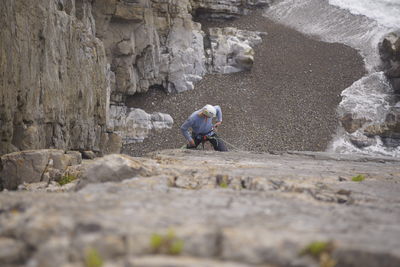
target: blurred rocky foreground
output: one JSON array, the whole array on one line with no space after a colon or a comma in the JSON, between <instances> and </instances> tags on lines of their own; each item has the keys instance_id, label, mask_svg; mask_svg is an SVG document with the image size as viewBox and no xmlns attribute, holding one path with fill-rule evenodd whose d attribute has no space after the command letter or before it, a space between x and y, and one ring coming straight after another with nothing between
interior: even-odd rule
<instances>
[{"instance_id":1,"label":"blurred rocky foreground","mask_svg":"<svg viewBox=\"0 0 400 267\"><path fill-rule=\"evenodd\" d=\"M167 150L150 154L142 158L134 158L124 155L110 155L92 160L81 160L79 153L56 150L39 150L13 153L1 157L0 179L3 187L13 185L9 179L18 179L17 191L7 190L0 191L0 266L7 266L214 266L400 266L400 160L391 158L369 158L350 155L300 152L270 153L231 152L221 153L209 151ZM32 182L36 172L41 174L38 182ZM35 166L31 173L20 166ZM45 163L40 165L40 155ZM33 165L33 157L38 161Z\"/></svg>"}]
</instances>

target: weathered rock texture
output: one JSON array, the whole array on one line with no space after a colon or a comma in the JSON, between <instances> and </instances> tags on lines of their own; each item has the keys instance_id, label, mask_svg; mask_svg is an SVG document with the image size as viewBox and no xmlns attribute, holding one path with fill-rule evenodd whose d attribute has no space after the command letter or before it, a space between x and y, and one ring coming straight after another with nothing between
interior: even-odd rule
<instances>
[{"instance_id":1,"label":"weathered rock texture","mask_svg":"<svg viewBox=\"0 0 400 267\"><path fill-rule=\"evenodd\" d=\"M342 93L343 99L338 108L338 115L342 126L349 135L349 141L359 148L362 148L377 144L377 139L382 140L383 144L390 149L400 146L400 107L398 103L398 98L390 83L390 79L385 72L375 72L355 82Z\"/></svg>"},{"instance_id":2,"label":"weathered rock texture","mask_svg":"<svg viewBox=\"0 0 400 267\"><path fill-rule=\"evenodd\" d=\"M389 79L394 89L398 93L400 93L400 32L393 32L384 38L380 44L379 49L383 63L383 67L386 75Z\"/></svg>"},{"instance_id":3,"label":"weathered rock texture","mask_svg":"<svg viewBox=\"0 0 400 267\"><path fill-rule=\"evenodd\" d=\"M396 147L400 145L400 107L391 107L386 117L384 122L380 124L373 124L366 127L364 131L366 135L371 137L376 136L380 136L385 144L390 147Z\"/></svg>"},{"instance_id":4,"label":"weathered rock texture","mask_svg":"<svg viewBox=\"0 0 400 267\"><path fill-rule=\"evenodd\" d=\"M227 27L228 28L210 28L208 36L210 48L205 51L208 53L208 69L210 73L232 73L251 69L253 65L255 51L254 53L253 47L261 43L262 39L259 33Z\"/></svg>"},{"instance_id":5,"label":"weathered rock texture","mask_svg":"<svg viewBox=\"0 0 400 267\"><path fill-rule=\"evenodd\" d=\"M103 158L110 164L103 164L101 173L96 180L96 173L88 171L91 182L75 193L0 192L0 265L23 266L26 262L31 266L83 266L88 259L99 258L111 266L329 266L322 262L334 262L338 266L399 266L400 262L400 200L399 196L400 184L399 160L387 158L369 158L321 153L254 154L245 152L227 153L176 150L156 153L146 158L131 158L124 156L114 156ZM324 252L312 257L301 251L316 240L326 245ZM95 168L101 161L97 160L82 167L82 172ZM366 180L359 182L352 181L352 176L363 175ZM118 183L127 176L132 178Z\"/></svg>"},{"instance_id":6,"label":"weathered rock texture","mask_svg":"<svg viewBox=\"0 0 400 267\"><path fill-rule=\"evenodd\" d=\"M105 134L107 112L109 97L109 82L107 78L107 60L102 42L94 36L95 29L89 0L72 1L36 0L34 2L6 0L0 3L0 68L0 154L25 149L52 148L101 150L101 137Z\"/></svg>"},{"instance_id":7,"label":"weathered rock texture","mask_svg":"<svg viewBox=\"0 0 400 267\"><path fill-rule=\"evenodd\" d=\"M25 183L44 182L48 183L51 180L59 180L67 170L68 167L80 164L82 160L81 153L74 151L70 151L66 153L61 150L49 149L47 150L36 150L11 153L0 157L0 189L9 189L13 190L17 189L18 185Z\"/></svg>"},{"instance_id":8,"label":"weathered rock texture","mask_svg":"<svg viewBox=\"0 0 400 267\"><path fill-rule=\"evenodd\" d=\"M191 6L188 0L177 1L173 0L164 1L156 0L126 1L110 1L102 0L94 2L93 8L96 21L97 36L104 41L109 61L111 62L111 69L115 74L112 89L112 101L118 103L123 102L125 96L134 94L138 92L145 92L153 85L163 86L170 91L181 91L193 88L193 83L205 74L203 39L203 34L199 23L193 22L190 13Z\"/></svg>"},{"instance_id":9,"label":"weathered rock texture","mask_svg":"<svg viewBox=\"0 0 400 267\"><path fill-rule=\"evenodd\" d=\"M152 130L159 130L172 127L173 121L172 117L170 115L161 113L147 114L143 109L128 108L125 106L119 106L111 105L110 110L110 118L109 125L115 132L117 135L122 137L123 144L128 144L143 141L148 135Z\"/></svg>"},{"instance_id":10,"label":"weathered rock texture","mask_svg":"<svg viewBox=\"0 0 400 267\"><path fill-rule=\"evenodd\" d=\"M267 1L204 1L174 0L110 1L101 0L94 2L93 10L96 21L97 36L104 41L111 68L113 73L111 99L113 103L123 103L126 96L146 92L151 86L161 86L167 90L178 92L193 89L196 81L200 80L207 70L207 61L204 49L204 33L201 29L201 25L193 21L192 14L199 8L213 14L219 14L224 17L243 14L247 7L260 4ZM221 44L223 48L229 44ZM238 39L244 39L241 34ZM234 31L230 30L231 36Z\"/></svg>"},{"instance_id":11,"label":"weathered rock texture","mask_svg":"<svg viewBox=\"0 0 400 267\"><path fill-rule=\"evenodd\" d=\"M196 12L196 15L201 18L224 19L232 19L247 13L249 7L258 6L265 6L271 4L274 0L224 0L220 1L206 0L191 0L193 6Z\"/></svg>"}]
</instances>

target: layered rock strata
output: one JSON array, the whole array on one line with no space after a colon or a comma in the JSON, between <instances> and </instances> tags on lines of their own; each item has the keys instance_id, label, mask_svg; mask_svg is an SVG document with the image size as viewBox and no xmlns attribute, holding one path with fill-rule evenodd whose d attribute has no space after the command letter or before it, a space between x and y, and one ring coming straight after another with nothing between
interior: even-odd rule
<instances>
[{"instance_id":1,"label":"layered rock strata","mask_svg":"<svg viewBox=\"0 0 400 267\"><path fill-rule=\"evenodd\" d=\"M15 190L20 185L24 183L30 183L41 182L48 184L53 180L58 181L65 175L68 173L68 167L75 166L81 164L82 160L81 153L74 151L63 152L62 150L48 149L46 150L31 150L3 155L0 159L0 190L6 189L11 190Z\"/></svg>"},{"instance_id":2,"label":"layered rock strata","mask_svg":"<svg viewBox=\"0 0 400 267\"><path fill-rule=\"evenodd\" d=\"M115 266L364 266L396 266L400 264L399 237L400 233L399 160L391 158L374 158L323 153L311 153L255 154L244 152L230 152L224 153L183 150L158 152L143 158L132 158L121 155L112 155L84 163L78 176L77 191L59 194L41 192L37 185L34 192L0 192L0 265L21 266L86 266L89 260ZM27 186L21 189L29 190L34 187Z\"/></svg>"},{"instance_id":3,"label":"layered rock strata","mask_svg":"<svg viewBox=\"0 0 400 267\"><path fill-rule=\"evenodd\" d=\"M200 18L215 19L233 19L248 13L250 7L258 7L270 5L274 0L224 0L220 1L206 0L190 0L196 12L196 16Z\"/></svg>"},{"instance_id":4,"label":"layered rock strata","mask_svg":"<svg viewBox=\"0 0 400 267\"><path fill-rule=\"evenodd\" d=\"M203 40L203 36L200 24L193 22L190 13L191 6L188 0L178 1L173 0L165 1L154 0L130 1L107 1L103 0L94 2L93 7L97 30L97 36L104 41L111 69L115 75L113 81L111 98L112 102L123 103L125 96L147 91L152 86L162 86L170 91L180 91L193 89L193 83L201 78L205 74Z\"/></svg>"},{"instance_id":5,"label":"layered rock strata","mask_svg":"<svg viewBox=\"0 0 400 267\"><path fill-rule=\"evenodd\" d=\"M0 4L0 22L2 26L0 32L0 154L18 150L54 147L65 149L90 149L100 151L102 147L101 138L105 134L107 113L109 102L109 82L107 78L107 60L102 42L95 37L95 28L91 10L91 3L85 0L77 1L36 0L32 2L7 0Z\"/></svg>"},{"instance_id":6,"label":"layered rock strata","mask_svg":"<svg viewBox=\"0 0 400 267\"><path fill-rule=\"evenodd\" d=\"M113 119L110 122L109 126L113 129L115 133L121 136L123 144L129 144L143 141L148 135L152 130L159 130L172 127L173 121L172 117L167 114L159 113L147 114L143 109L128 108L125 106L116 106L112 105L110 109L110 115Z\"/></svg>"},{"instance_id":7,"label":"layered rock strata","mask_svg":"<svg viewBox=\"0 0 400 267\"><path fill-rule=\"evenodd\" d=\"M207 62L214 59L207 59L204 49L204 34L199 23L193 22L192 13L199 9L206 9L212 13L240 15L244 13L244 7L261 4L266 1L249 1L245 3L241 1L194 1L184 0L176 1L172 0L166 1L153 0L143 1L103 1L95 1L93 8L96 21L97 36L104 41L113 76L111 97L112 103L124 103L124 97L145 92L152 86L160 86L171 92L180 92L193 89L196 81L200 80L207 70ZM232 46L227 39L226 35L231 35L230 39L236 38L235 43L242 46L249 46L248 38L255 39L251 34L231 29L216 31L210 34L212 39L225 38L219 41L221 48ZM246 58L252 47L241 48L246 51Z\"/></svg>"}]
</instances>

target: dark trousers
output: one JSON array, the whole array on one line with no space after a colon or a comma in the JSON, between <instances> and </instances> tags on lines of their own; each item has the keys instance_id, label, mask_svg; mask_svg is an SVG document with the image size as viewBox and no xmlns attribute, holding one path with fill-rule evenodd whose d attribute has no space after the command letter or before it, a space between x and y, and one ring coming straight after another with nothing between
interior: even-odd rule
<instances>
[{"instance_id":1,"label":"dark trousers","mask_svg":"<svg viewBox=\"0 0 400 267\"><path fill-rule=\"evenodd\" d=\"M218 137L215 133L210 136L205 136L192 134L192 137L195 143L195 146L187 148L197 148L198 145L204 141L209 141L212 145L214 149L215 150L225 152L223 151L228 151L223 141L219 138Z\"/></svg>"}]
</instances>

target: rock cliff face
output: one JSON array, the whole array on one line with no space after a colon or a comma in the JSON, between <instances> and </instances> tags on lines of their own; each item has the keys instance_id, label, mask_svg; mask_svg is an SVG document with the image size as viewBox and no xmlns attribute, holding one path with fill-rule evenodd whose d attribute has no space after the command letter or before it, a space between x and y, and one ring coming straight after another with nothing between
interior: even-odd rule
<instances>
[{"instance_id":1,"label":"rock cliff face","mask_svg":"<svg viewBox=\"0 0 400 267\"><path fill-rule=\"evenodd\" d=\"M227 1L171 0L166 1L156 0L126 1L110 1L102 0L94 2L93 9L96 22L97 36L104 41L108 57L114 77L112 83L111 101L117 103L125 102L123 97L137 93L146 92L151 86L161 86L170 91L180 92L194 88L194 83L199 80L206 73L208 63L212 58L207 60L207 55L204 49L204 34L199 23L194 22L192 14L200 10L206 10L208 15L219 14L223 18L244 14L246 9L253 5L266 4L266 1L245 1L231 0ZM242 34L239 43L245 42Z\"/></svg>"},{"instance_id":2,"label":"rock cliff face","mask_svg":"<svg viewBox=\"0 0 400 267\"><path fill-rule=\"evenodd\" d=\"M255 154L244 152L228 152L224 153L186 150L161 151L143 158L133 158L123 155L111 155L91 161L86 161L75 170L77 181L62 186L48 183L25 184L19 187L22 192L0 192L0 266L88 266L89 261L103 262L105 266L344 266L400 266L400 199L398 194L400 185L399 160L391 158L374 158L318 153ZM55 162L66 155L48 151L55 154ZM56 191L72 191L62 193Z\"/></svg>"},{"instance_id":3,"label":"rock cliff face","mask_svg":"<svg viewBox=\"0 0 400 267\"><path fill-rule=\"evenodd\" d=\"M256 6L265 6L271 4L274 0L224 0L220 1L206 0L191 0L193 6L196 12L196 15L201 18L203 17L207 18L222 19L232 19L239 16L247 13L249 7Z\"/></svg>"},{"instance_id":4,"label":"rock cliff face","mask_svg":"<svg viewBox=\"0 0 400 267\"><path fill-rule=\"evenodd\" d=\"M1 22L3 26L0 32L0 77L1 81L0 102L0 154L26 149L51 148L82 150L92 150L104 153L117 152L122 143L145 138L148 131L134 130L121 132L121 121L129 121L140 112L127 110L124 106L126 96L142 93L155 86L177 92L193 89L195 82L208 72L229 72L249 69L252 65L254 39L261 40L258 35L230 29L230 38L224 37L227 30L216 28L212 34L213 49L205 51L205 35L199 23L193 21L192 15L200 9L223 17L244 14L247 7L265 4L269 1L243 1L145 0L97 0L36 0L28 5L23 0L7 0L0 4ZM172 119L165 114L147 114L138 119L151 115L153 128L171 127ZM226 45L234 39L234 45ZM230 51L223 53L225 46ZM238 38L231 33L239 34Z\"/></svg>"},{"instance_id":5,"label":"rock cliff face","mask_svg":"<svg viewBox=\"0 0 400 267\"><path fill-rule=\"evenodd\" d=\"M115 75L112 88L112 102L123 102L125 96L134 94L138 92L145 92L152 86L158 85L166 88L170 91L181 91L193 88L193 83L205 74L203 40L200 24L193 22L190 14L191 6L188 0L177 1L173 0L165 1L150 0L132 1L109 1L104 0L94 2L94 15L96 20L97 36L104 41L108 57L111 64L111 69Z\"/></svg>"},{"instance_id":6,"label":"rock cliff face","mask_svg":"<svg viewBox=\"0 0 400 267\"><path fill-rule=\"evenodd\" d=\"M95 28L89 1L70 1L36 0L32 2L7 0L0 3L0 22L2 26L0 33L0 126L0 154L19 149L31 149L49 147L101 150L103 144L99 141L105 134L107 112L109 101L109 82L107 78L107 61L103 44L94 36Z\"/></svg>"}]
</instances>

